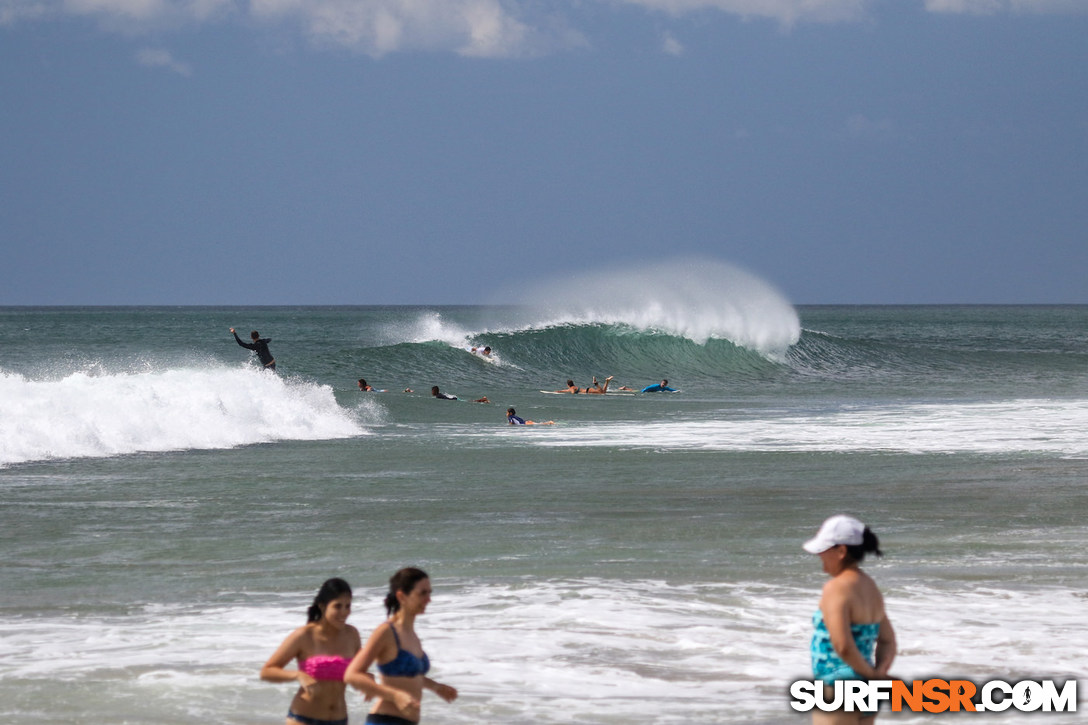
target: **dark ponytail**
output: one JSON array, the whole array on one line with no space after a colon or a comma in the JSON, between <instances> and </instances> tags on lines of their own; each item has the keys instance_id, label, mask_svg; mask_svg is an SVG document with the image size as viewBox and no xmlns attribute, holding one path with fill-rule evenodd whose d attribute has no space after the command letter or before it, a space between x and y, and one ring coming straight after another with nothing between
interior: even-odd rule
<instances>
[{"instance_id":1,"label":"dark ponytail","mask_svg":"<svg viewBox=\"0 0 1088 725\"><path fill-rule=\"evenodd\" d=\"M345 595L352 596L352 591L349 584L345 580L338 578L330 578L323 583L307 612L308 622L312 623L320 621L323 616L323 609L329 602Z\"/></svg>"},{"instance_id":2,"label":"dark ponytail","mask_svg":"<svg viewBox=\"0 0 1088 725\"><path fill-rule=\"evenodd\" d=\"M400 604L396 595L398 591L407 594L411 592L419 581L429 578L427 574L420 569L412 567L406 567L395 573L389 580L389 591L384 602L388 615L392 615L400 609Z\"/></svg>"},{"instance_id":3,"label":"dark ponytail","mask_svg":"<svg viewBox=\"0 0 1088 725\"><path fill-rule=\"evenodd\" d=\"M883 556L882 552L879 548L879 541L877 536L866 526L863 533L863 540L861 544L857 545L847 545L847 554L854 562L861 563L864 559L867 553L872 553L879 557Z\"/></svg>"}]
</instances>

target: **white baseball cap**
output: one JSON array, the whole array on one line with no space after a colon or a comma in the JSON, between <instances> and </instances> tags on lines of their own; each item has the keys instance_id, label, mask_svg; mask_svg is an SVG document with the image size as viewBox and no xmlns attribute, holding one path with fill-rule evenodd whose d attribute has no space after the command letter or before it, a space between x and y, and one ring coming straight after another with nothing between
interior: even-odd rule
<instances>
[{"instance_id":1,"label":"white baseball cap","mask_svg":"<svg viewBox=\"0 0 1088 725\"><path fill-rule=\"evenodd\" d=\"M818 554L838 545L862 545L865 525L855 518L845 515L835 515L824 521L816 536L803 544L803 549L812 554Z\"/></svg>"}]
</instances>

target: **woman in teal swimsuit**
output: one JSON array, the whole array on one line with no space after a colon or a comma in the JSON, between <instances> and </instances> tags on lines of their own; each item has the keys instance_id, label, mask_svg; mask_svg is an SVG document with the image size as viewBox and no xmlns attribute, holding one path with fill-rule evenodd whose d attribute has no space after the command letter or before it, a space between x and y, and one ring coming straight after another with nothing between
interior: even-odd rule
<instances>
[{"instance_id":1,"label":"woman in teal swimsuit","mask_svg":"<svg viewBox=\"0 0 1088 725\"><path fill-rule=\"evenodd\" d=\"M886 679L896 652L895 634L884 608L883 598L875 582L858 567L868 552L882 556L877 538L869 528L856 519L845 515L836 515L826 520L815 537L804 543L804 550L820 556L823 569L831 578L823 587L818 609L813 618L815 629L811 644L811 652L814 677L823 681L826 687L834 686L835 680ZM813 722L823 725L870 724L875 721L876 713L813 711Z\"/></svg>"},{"instance_id":2,"label":"woman in teal swimsuit","mask_svg":"<svg viewBox=\"0 0 1088 725\"><path fill-rule=\"evenodd\" d=\"M431 586L427 573L415 568L406 568L397 572L390 580L390 588L385 604L389 618L375 629L365 645L357 654L348 667L344 677L346 683L366 692L374 683L368 671L371 665L376 663L382 679L382 686L398 694L394 699L381 694L365 721L372 725L407 725L418 722L420 715L420 702L424 689L431 690L447 702L455 701L458 693L456 689L434 681L426 676L430 668L430 662L414 629L414 622L417 616L424 613L431 596Z\"/></svg>"}]
</instances>

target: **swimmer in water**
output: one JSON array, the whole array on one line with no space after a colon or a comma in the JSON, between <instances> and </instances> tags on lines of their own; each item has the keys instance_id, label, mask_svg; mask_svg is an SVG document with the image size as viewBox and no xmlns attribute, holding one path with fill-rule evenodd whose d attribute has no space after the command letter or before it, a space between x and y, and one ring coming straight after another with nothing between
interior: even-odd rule
<instances>
[{"instance_id":1,"label":"swimmer in water","mask_svg":"<svg viewBox=\"0 0 1088 725\"><path fill-rule=\"evenodd\" d=\"M360 635L356 628L345 623L351 611L352 591L347 582L337 577L324 581L307 613L308 623L291 633L261 669L260 676L263 681L278 683L297 681L299 685L287 712L286 725L307 725L311 723L347 723L344 674L351 660L361 649ZM370 681L368 696L395 697L398 692ZM292 660L297 660L297 669L285 669Z\"/></svg>"},{"instance_id":2,"label":"swimmer in water","mask_svg":"<svg viewBox=\"0 0 1088 725\"><path fill-rule=\"evenodd\" d=\"M814 631L810 646L814 679L823 680L826 692L839 680L885 680L896 653L896 637L885 610L882 594L873 580L859 566L868 552L881 557L878 539L866 525L851 516L837 515L825 520L815 537L803 543L804 550L820 557L823 571L831 577L824 585L818 607L813 617ZM813 710L813 725L873 725L876 712L825 712Z\"/></svg>"},{"instance_id":3,"label":"swimmer in water","mask_svg":"<svg viewBox=\"0 0 1088 725\"><path fill-rule=\"evenodd\" d=\"M450 704L459 696L456 689L428 678L430 662L414 629L416 618L423 614L431 598L431 585L427 574L420 569L408 567L399 571L390 579L390 590L384 602L389 618L375 629L366 643L350 663L344 675L344 682L367 693L375 684L368 670L375 663L381 675L381 687L397 694L394 698L380 693L365 722L377 725L412 725L420 720L420 701L426 688Z\"/></svg>"},{"instance_id":4,"label":"swimmer in water","mask_svg":"<svg viewBox=\"0 0 1088 725\"><path fill-rule=\"evenodd\" d=\"M536 422L524 419L516 415L515 409L511 407L507 411L507 420L510 425L555 425L555 421Z\"/></svg>"}]
</instances>

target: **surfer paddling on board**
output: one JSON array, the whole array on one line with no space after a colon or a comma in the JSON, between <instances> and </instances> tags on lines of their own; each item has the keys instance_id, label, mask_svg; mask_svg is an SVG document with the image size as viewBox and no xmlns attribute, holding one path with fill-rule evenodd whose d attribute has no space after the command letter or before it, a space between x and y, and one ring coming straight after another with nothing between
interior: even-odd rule
<instances>
[{"instance_id":1,"label":"surfer paddling on board","mask_svg":"<svg viewBox=\"0 0 1088 725\"><path fill-rule=\"evenodd\" d=\"M582 392L582 389L578 387L574 384L573 380L568 379L566 388L554 391L554 392L559 393L565 393L578 394Z\"/></svg>"},{"instance_id":2,"label":"surfer paddling on board","mask_svg":"<svg viewBox=\"0 0 1088 725\"><path fill-rule=\"evenodd\" d=\"M524 419L516 415L515 409L511 407L507 411L507 420L510 425L555 425L554 421L535 422L531 420Z\"/></svg>"},{"instance_id":3,"label":"surfer paddling on board","mask_svg":"<svg viewBox=\"0 0 1088 725\"><path fill-rule=\"evenodd\" d=\"M599 383L597 379L594 375L593 380L593 387L587 387L584 391L585 394L597 394L601 395L606 394L610 383L614 376L608 376L605 380L603 388Z\"/></svg>"},{"instance_id":4,"label":"surfer paddling on board","mask_svg":"<svg viewBox=\"0 0 1088 725\"><path fill-rule=\"evenodd\" d=\"M275 372L276 366L275 360L269 350L268 344L272 339L260 338L259 332L255 330L251 332L252 343L247 343L239 338L233 326L230 331L234 336L238 344L245 348L256 352L258 358L264 368Z\"/></svg>"},{"instance_id":5,"label":"surfer paddling on board","mask_svg":"<svg viewBox=\"0 0 1088 725\"><path fill-rule=\"evenodd\" d=\"M640 391L644 393L653 392L678 392L677 390L668 386L668 379L663 379L660 383L647 386Z\"/></svg>"},{"instance_id":6,"label":"surfer paddling on board","mask_svg":"<svg viewBox=\"0 0 1088 725\"><path fill-rule=\"evenodd\" d=\"M439 386L436 385L431 387L431 393L432 397L443 400L459 400L456 396L440 392Z\"/></svg>"},{"instance_id":7,"label":"surfer paddling on board","mask_svg":"<svg viewBox=\"0 0 1088 725\"><path fill-rule=\"evenodd\" d=\"M449 394L443 393L440 391L439 386L432 386L431 391L432 397L443 400L460 400L457 396ZM485 396L474 400L471 402L480 403L490 403L491 401ZM404 392L411 392L407 390Z\"/></svg>"}]
</instances>

